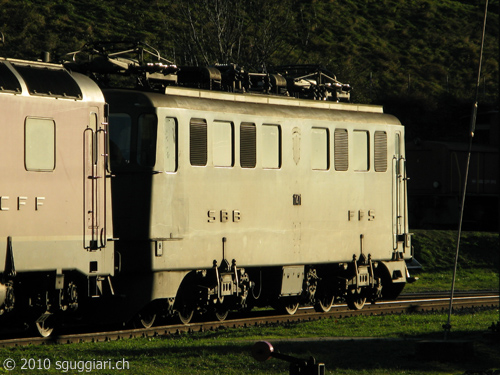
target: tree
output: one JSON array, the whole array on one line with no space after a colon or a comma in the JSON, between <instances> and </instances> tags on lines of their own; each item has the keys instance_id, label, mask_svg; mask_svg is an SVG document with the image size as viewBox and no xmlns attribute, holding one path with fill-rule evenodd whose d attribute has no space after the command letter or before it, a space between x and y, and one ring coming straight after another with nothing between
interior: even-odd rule
<instances>
[{"instance_id":1,"label":"tree","mask_svg":"<svg viewBox=\"0 0 500 375\"><path fill-rule=\"evenodd\" d=\"M272 56L283 50L285 45L285 37L293 20L293 0L246 0L172 0L173 18L177 20L175 26L172 30L175 39L176 56L181 59L183 63L193 63L197 65L206 65L236 63L243 66L255 68L265 67L270 61Z\"/></svg>"},{"instance_id":2,"label":"tree","mask_svg":"<svg viewBox=\"0 0 500 375\"><path fill-rule=\"evenodd\" d=\"M176 50L181 50L181 57L185 53L184 60L190 60L196 64L211 65L215 63L228 63L238 59L243 33L245 28L244 11L244 0L173 0L174 17L178 17L180 24L177 29Z\"/></svg>"}]
</instances>

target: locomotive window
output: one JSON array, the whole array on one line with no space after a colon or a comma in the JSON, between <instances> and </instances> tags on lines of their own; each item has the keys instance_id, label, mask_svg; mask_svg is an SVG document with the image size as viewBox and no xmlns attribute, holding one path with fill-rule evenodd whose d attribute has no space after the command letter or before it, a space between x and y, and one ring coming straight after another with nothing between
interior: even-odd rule
<instances>
[{"instance_id":1,"label":"locomotive window","mask_svg":"<svg viewBox=\"0 0 500 375\"><path fill-rule=\"evenodd\" d=\"M234 137L233 132L233 124L230 122L219 121L215 121L213 125L212 140L213 163L215 167L232 167L234 164L233 141Z\"/></svg>"},{"instance_id":2,"label":"locomotive window","mask_svg":"<svg viewBox=\"0 0 500 375\"><path fill-rule=\"evenodd\" d=\"M262 128L262 144L261 142L262 168L277 169L281 167L281 128L277 125L263 125Z\"/></svg>"},{"instance_id":3,"label":"locomotive window","mask_svg":"<svg viewBox=\"0 0 500 375\"><path fill-rule=\"evenodd\" d=\"M98 161L99 151L98 146L99 148L98 142L89 142L88 147L91 147L89 154L90 155L92 155L92 163L97 166ZM97 114L93 112L91 112L89 118L89 125L91 129L95 130L97 129L98 119Z\"/></svg>"},{"instance_id":4,"label":"locomotive window","mask_svg":"<svg viewBox=\"0 0 500 375\"><path fill-rule=\"evenodd\" d=\"M348 133L346 129L335 129L334 136L334 165L336 171L347 171L349 166L348 151Z\"/></svg>"},{"instance_id":5,"label":"locomotive window","mask_svg":"<svg viewBox=\"0 0 500 375\"><path fill-rule=\"evenodd\" d=\"M376 172L387 172L387 133L384 131L376 131L374 135L374 168Z\"/></svg>"},{"instance_id":6,"label":"locomotive window","mask_svg":"<svg viewBox=\"0 0 500 375\"><path fill-rule=\"evenodd\" d=\"M241 123L240 128L240 164L242 168L255 168L256 164L256 129L255 124L251 123Z\"/></svg>"},{"instance_id":7,"label":"locomotive window","mask_svg":"<svg viewBox=\"0 0 500 375\"><path fill-rule=\"evenodd\" d=\"M53 171L55 168L55 123L52 119L30 118L26 118L25 127L25 168L29 171Z\"/></svg>"},{"instance_id":8,"label":"locomotive window","mask_svg":"<svg viewBox=\"0 0 500 375\"><path fill-rule=\"evenodd\" d=\"M139 117L138 126L137 163L144 167L152 167L155 165L156 157L156 145L157 123L156 115L152 114L144 114Z\"/></svg>"},{"instance_id":9,"label":"locomotive window","mask_svg":"<svg viewBox=\"0 0 500 375\"><path fill-rule=\"evenodd\" d=\"M401 134L397 133L395 135L395 149L396 167L396 175L399 175L400 173L400 166L399 161L401 156L400 143L400 135Z\"/></svg>"},{"instance_id":10,"label":"locomotive window","mask_svg":"<svg viewBox=\"0 0 500 375\"><path fill-rule=\"evenodd\" d=\"M21 85L16 77L10 69L4 64L0 62L0 91L21 92L22 90Z\"/></svg>"},{"instance_id":11,"label":"locomotive window","mask_svg":"<svg viewBox=\"0 0 500 375\"><path fill-rule=\"evenodd\" d=\"M207 125L206 120L202 119L191 119L190 124L190 159L191 165L196 166L205 166L207 163Z\"/></svg>"},{"instance_id":12,"label":"locomotive window","mask_svg":"<svg viewBox=\"0 0 500 375\"><path fill-rule=\"evenodd\" d=\"M368 131L358 130L353 131L353 155L352 166L355 171L369 171L369 135Z\"/></svg>"},{"instance_id":13,"label":"locomotive window","mask_svg":"<svg viewBox=\"0 0 500 375\"><path fill-rule=\"evenodd\" d=\"M131 158L131 134L132 124L131 117L127 114L122 114L116 113L114 114L110 114L109 119L110 156L111 169L113 170L130 164Z\"/></svg>"},{"instance_id":14,"label":"locomotive window","mask_svg":"<svg viewBox=\"0 0 500 375\"><path fill-rule=\"evenodd\" d=\"M165 140L164 161L164 165L166 172L177 172L177 122L175 118L171 118L167 117L165 120L165 129L164 134Z\"/></svg>"},{"instance_id":15,"label":"locomotive window","mask_svg":"<svg viewBox=\"0 0 500 375\"><path fill-rule=\"evenodd\" d=\"M76 82L66 70L62 69L51 69L44 67L35 67L27 65L17 65L16 63L15 68L23 78L28 88L30 95L43 95L61 97L68 97L82 99L82 93L80 88Z\"/></svg>"},{"instance_id":16,"label":"locomotive window","mask_svg":"<svg viewBox=\"0 0 500 375\"><path fill-rule=\"evenodd\" d=\"M313 170L329 170L329 133L328 129L324 128L312 128L311 133L311 165Z\"/></svg>"}]
</instances>

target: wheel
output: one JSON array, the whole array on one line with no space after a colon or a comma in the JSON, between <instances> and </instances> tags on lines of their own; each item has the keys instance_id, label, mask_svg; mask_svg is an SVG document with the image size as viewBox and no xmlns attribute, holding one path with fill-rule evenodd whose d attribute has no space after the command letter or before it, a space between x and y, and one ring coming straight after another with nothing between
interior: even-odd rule
<instances>
[{"instance_id":1,"label":"wheel","mask_svg":"<svg viewBox=\"0 0 500 375\"><path fill-rule=\"evenodd\" d=\"M361 310L364 306L366 301L366 297L362 297L359 293L354 293L346 298L349 309L354 310Z\"/></svg>"},{"instance_id":2,"label":"wheel","mask_svg":"<svg viewBox=\"0 0 500 375\"><path fill-rule=\"evenodd\" d=\"M41 316L35 323L37 330L38 334L42 337L47 337L51 336L53 332L55 327L53 318L50 316Z\"/></svg>"},{"instance_id":3,"label":"wheel","mask_svg":"<svg viewBox=\"0 0 500 375\"><path fill-rule=\"evenodd\" d=\"M182 309L177 311L178 312L178 316L181 322L181 323L186 325L190 323L193 317L194 313L194 309L189 308L185 306L184 305Z\"/></svg>"},{"instance_id":4,"label":"wheel","mask_svg":"<svg viewBox=\"0 0 500 375\"><path fill-rule=\"evenodd\" d=\"M156 314L155 314L151 312L142 312L144 313L139 314L137 320L138 326L142 328L146 328L146 329L150 328L154 325L156 318Z\"/></svg>"},{"instance_id":5,"label":"wheel","mask_svg":"<svg viewBox=\"0 0 500 375\"><path fill-rule=\"evenodd\" d=\"M334 297L332 294L331 296L325 295L318 299L314 307L315 311L318 312L329 312L331 309L334 303Z\"/></svg>"},{"instance_id":6,"label":"wheel","mask_svg":"<svg viewBox=\"0 0 500 375\"><path fill-rule=\"evenodd\" d=\"M294 315L297 311L299 307L299 302L293 299L284 299L280 304L278 308L278 310L279 310L289 315Z\"/></svg>"},{"instance_id":7,"label":"wheel","mask_svg":"<svg viewBox=\"0 0 500 375\"><path fill-rule=\"evenodd\" d=\"M229 309L228 309L223 306L216 306L214 310L214 313L215 319L221 322L225 320L227 317L229 313Z\"/></svg>"}]
</instances>

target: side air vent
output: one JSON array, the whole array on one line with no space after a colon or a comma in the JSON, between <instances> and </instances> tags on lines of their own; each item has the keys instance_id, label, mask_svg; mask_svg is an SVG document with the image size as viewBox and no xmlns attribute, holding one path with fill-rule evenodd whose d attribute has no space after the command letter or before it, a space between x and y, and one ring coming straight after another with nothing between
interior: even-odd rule
<instances>
[{"instance_id":1,"label":"side air vent","mask_svg":"<svg viewBox=\"0 0 500 375\"><path fill-rule=\"evenodd\" d=\"M15 68L26 82L30 95L64 97L82 99L82 93L79 86L66 70L60 69L55 69L43 67L36 67L28 65L14 65Z\"/></svg>"},{"instance_id":2,"label":"side air vent","mask_svg":"<svg viewBox=\"0 0 500 375\"><path fill-rule=\"evenodd\" d=\"M190 159L191 165L196 166L205 166L207 163L207 125L206 120L202 119L191 119L190 126Z\"/></svg>"},{"instance_id":3,"label":"side air vent","mask_svg":"<svg viewBox=\"0 0 500 375\"><path fill-rule=\"evenodd\" d=\"M387 172L387 133L384 131L376 131L374 135L374 166L376 172Z\"/></svg>"},{"instance_id":4,"label":"side air vent","mask_svg":"<svg viewBox=\"0 0 500 375\"><path fill-rule=\"evenodd\" d=\"M242 168L255 168L256 164L256 128L255 124L251 123L242 123L240 127L240 164Z\"/></svg>"},{"instance_id":5,"label":"side air vent","mask_svg":"<svg viewBox=\"0 0 500 375\"><path fill-rule=\"evenodd\" d=\"M346 129L335 129L334 138L334 158L335 170L340 171L347 171L349 166L348 153L348 133Z\"/></svg>"}]
</instances>

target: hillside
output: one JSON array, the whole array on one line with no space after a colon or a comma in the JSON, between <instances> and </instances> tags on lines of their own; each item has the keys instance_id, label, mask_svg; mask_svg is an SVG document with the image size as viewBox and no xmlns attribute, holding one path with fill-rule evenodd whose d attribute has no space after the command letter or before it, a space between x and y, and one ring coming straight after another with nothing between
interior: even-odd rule
<instances>
[{"instance_id":1,"label":"hillside","mask_svg":"<svg viewBox=\"0 0 500 375\"><path fill-rule=\"evenodd\" d=\"M246 0L124 0L120 1L92 0L0 0L0 30L7 40L0 50L0 56L22 58L37 58L42 51L49 51L60 60L66 52L79 50L85 43L94 40L143 40L160 51L163 56L179 64L235 63L254 70L275 65L307 63L324 65L336 74L338 79L354 86L353 101L384 104L388 112L395 114L408 126L410 135L424 138L449 136L450 131L460 133L464 130L456 127L459 118L469 114L474 95L485 1L465 0ZM499 80L498 73L499 39L498 18L499 0L490 0L481 85L480 107L498 103Z\"/></svg>"}]
</instances>

